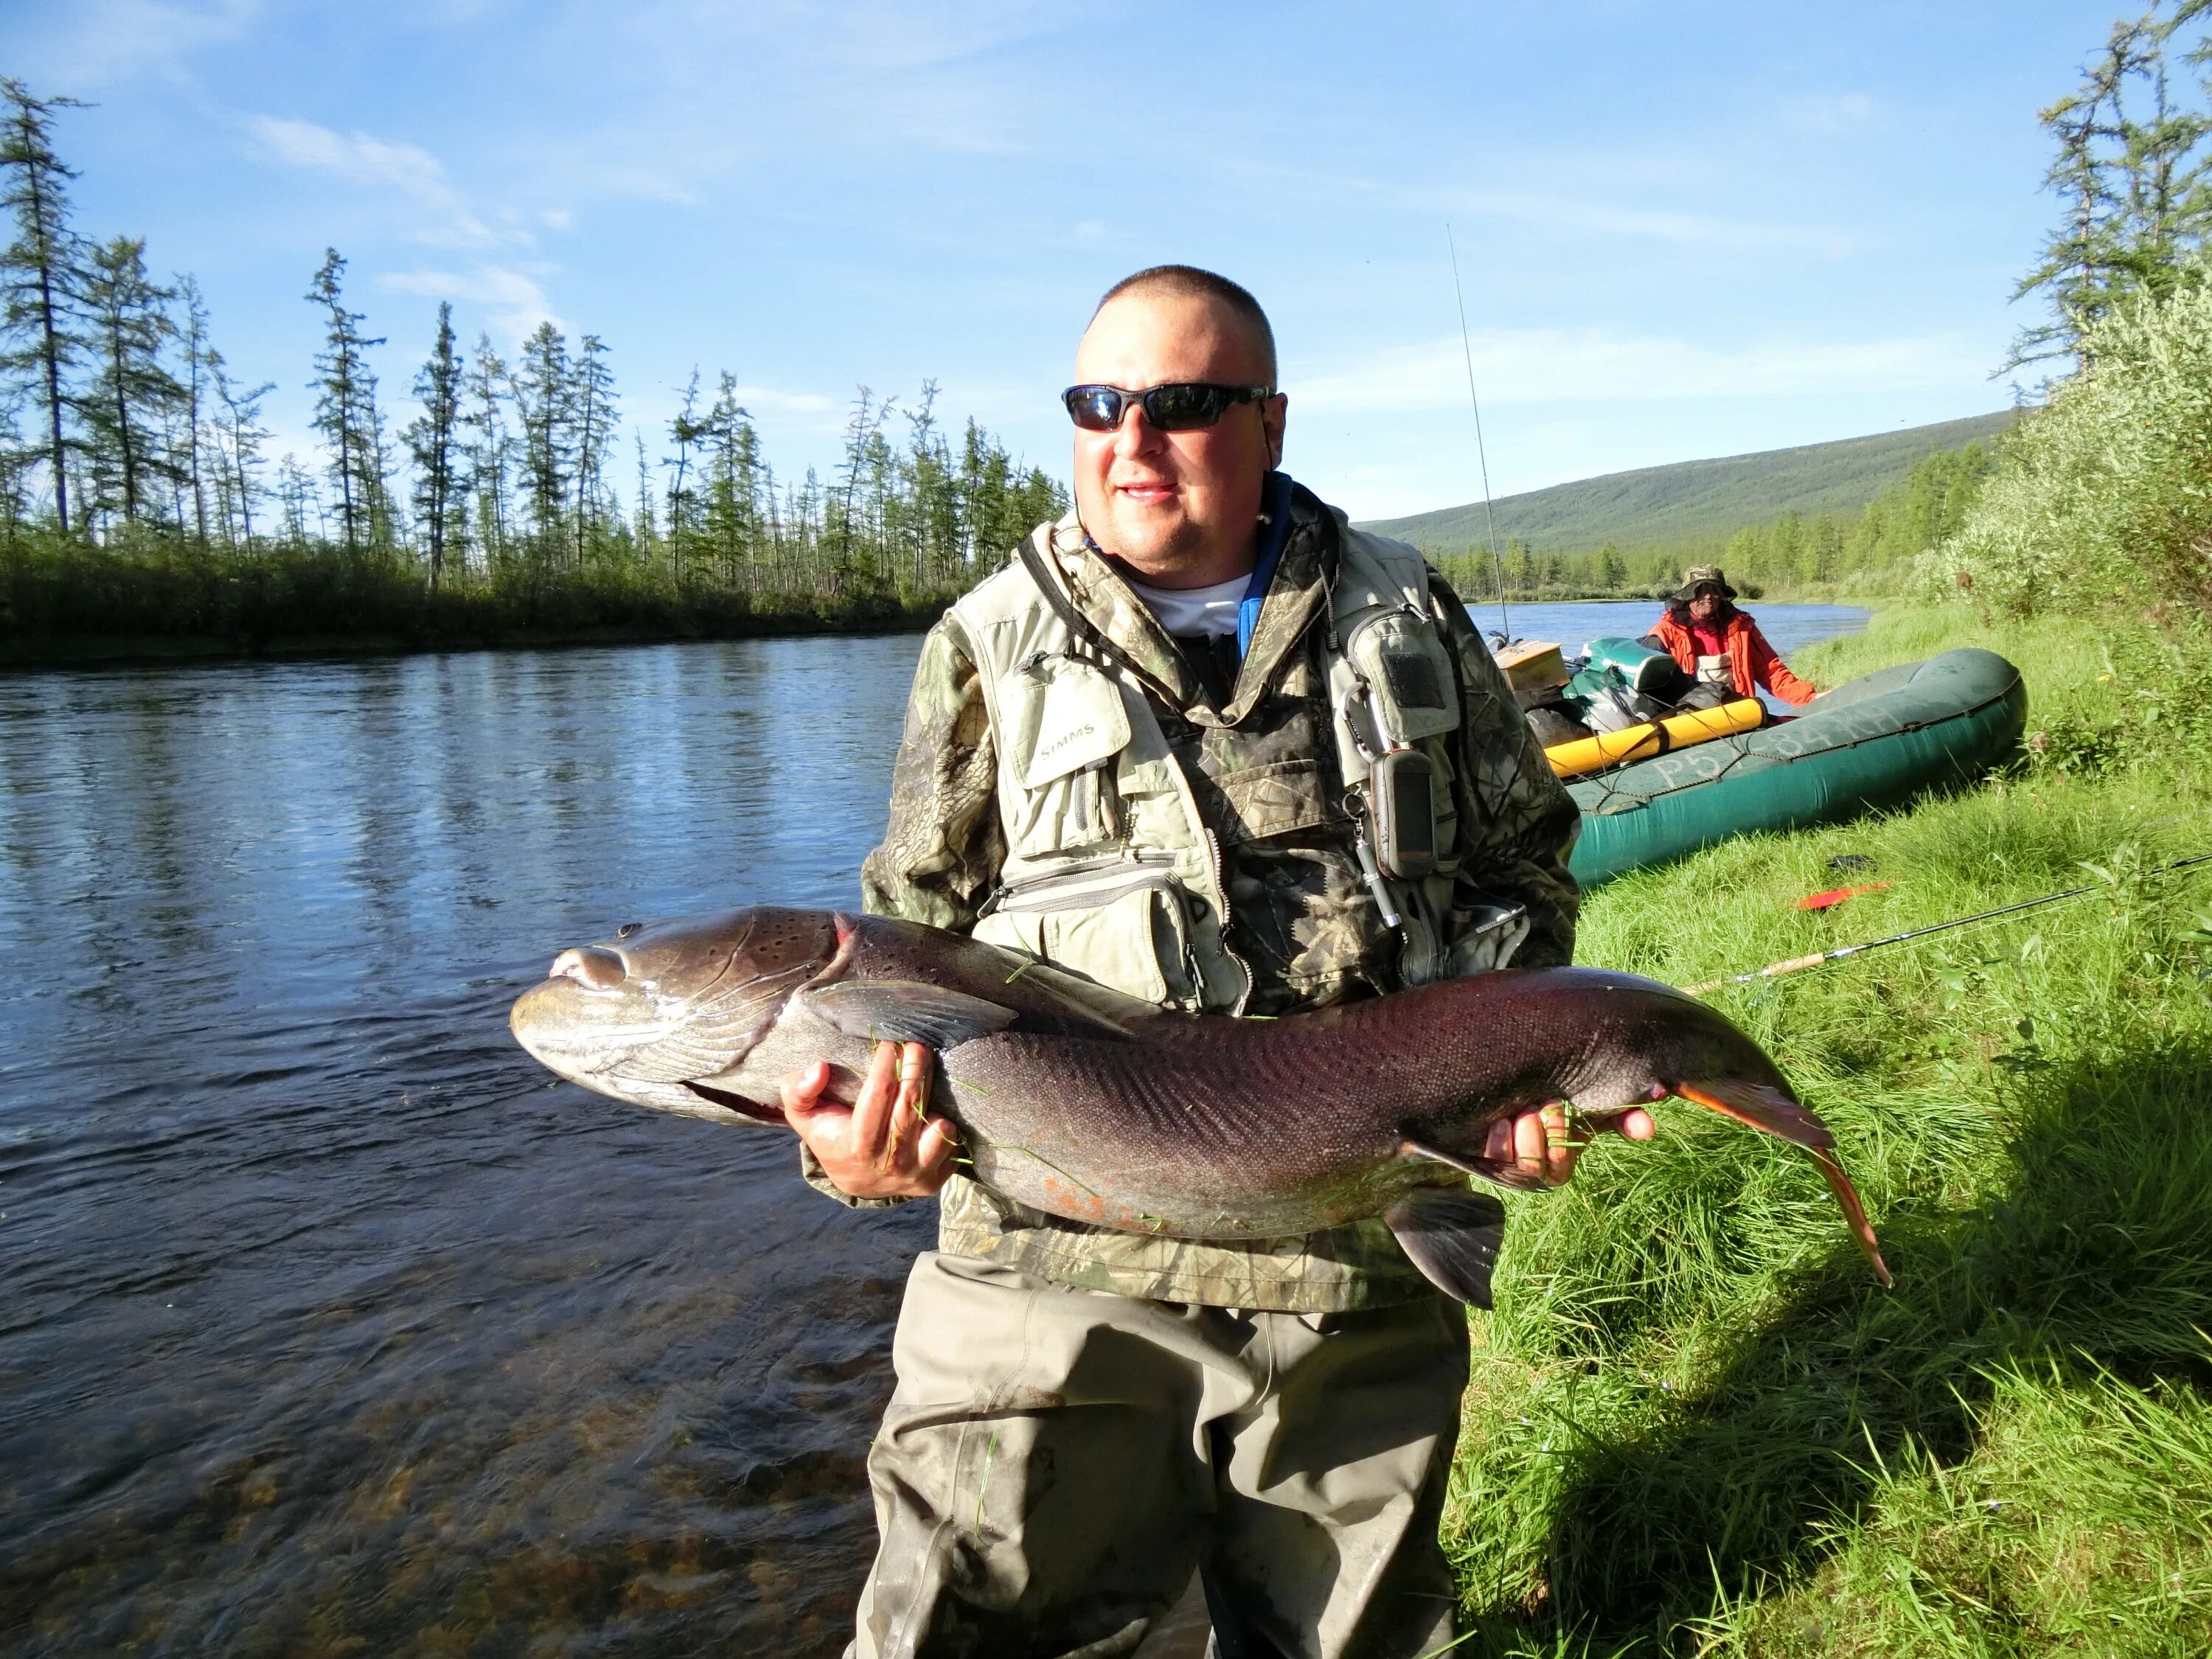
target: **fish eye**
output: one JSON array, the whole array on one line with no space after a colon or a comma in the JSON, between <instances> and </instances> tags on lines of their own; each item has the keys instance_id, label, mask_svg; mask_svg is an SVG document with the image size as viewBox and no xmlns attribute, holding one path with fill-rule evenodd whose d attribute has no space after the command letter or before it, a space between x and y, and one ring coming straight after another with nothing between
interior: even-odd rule
<instances>
[{"instance_id":1,"label":"fish eye","mask_svg":"<svg viewBox=\"0 0 2212 1659\"><path fill-rule=\"evenodd\" d=\"M639 931L641 924L635 922L622 924L617 930L617 939L626 939Z\"/></svg>"}]
</instances>

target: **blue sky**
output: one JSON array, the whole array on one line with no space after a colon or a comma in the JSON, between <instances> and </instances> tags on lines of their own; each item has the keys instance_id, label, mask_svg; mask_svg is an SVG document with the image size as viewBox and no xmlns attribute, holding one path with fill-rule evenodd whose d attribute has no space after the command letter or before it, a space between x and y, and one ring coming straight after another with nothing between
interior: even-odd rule
<instances>
[{"instance_id":1,"label":"blue sky","mask_svg":"<svg viewBox=\"0 0 2212 1659\"><path fill-rule=\"evenodd\" d=\"M1360 518L1466 501L1480 492L1444 228L1456 234L1494 488L1501 494L1627 467L1841 437L2002 408L2010 392L1989 378L2024 314L2006 298L2052 216L2035 112L2063 93L2116 15L2113 0L1796 5L1566 0L1556 4L753 4L406 0L290 5L260 0L17 0L0 11L0 65L41 90L97 103L62 120L82 232L145 235L155 269L196 273L213 308L216 343L246 379L277 381L269 413L286 443L305 445L317 318L300 298L327 244L349 256L350 300L391 342L378 356L387 404L401 415L441 298L505 349L543 317L607 341L628 416L661 454L667 416L690 369L732 371L780 469L829 465L856 384L909 401L926 376L941 382L941 413L978 416L1019 453L1065 475L1067 426L1054 398L1096 295L1129 269L1171 258L1212 266L1253 287L1275 320L1291 410L1287 467Z\"/></svg>"}]
</instances>

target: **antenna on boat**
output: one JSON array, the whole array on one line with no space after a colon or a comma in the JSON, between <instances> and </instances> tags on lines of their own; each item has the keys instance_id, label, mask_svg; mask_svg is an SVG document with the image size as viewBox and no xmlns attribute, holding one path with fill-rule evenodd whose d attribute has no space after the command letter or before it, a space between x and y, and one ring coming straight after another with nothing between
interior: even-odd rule
<instances>
[{"instance_id":1,"label":"antenna on boat","mask_svg":"<svg viewBox=\"0 0 2212 1659\"><path fill-rule=\"evenodd\" d=\"M1498 540L1483 434L1473 367L1464 301L1451 227L1448 221L1446 228L1462 339L1463 355L1474 414L1488 538L1492 555L1502 629L1507 644L1510 644L1512 635L1508 611L1501 550Z\"/></svg>"}]
</instances>

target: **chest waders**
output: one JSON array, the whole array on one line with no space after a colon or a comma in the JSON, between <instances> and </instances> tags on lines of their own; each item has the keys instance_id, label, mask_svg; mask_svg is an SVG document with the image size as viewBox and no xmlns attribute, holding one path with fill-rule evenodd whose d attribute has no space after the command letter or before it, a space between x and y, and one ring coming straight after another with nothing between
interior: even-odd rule
<instances>
[{"instance_id":1,"label":"chest waders","mask_svg":"<svg viewBox=\"0 0 2212 1659\"><path fill-rule=\"evenodd\" d=\"M1194 1012L1241 1012L1251 988L1251 973L1226 942L1231 912L1220 845L1152 701L1176 701L1130 661L1073 603L1058 562L1082 548L1082 531L1072 516L1032 533L1013 562L953 607L971 642L997 750L997 803L1007 849L999 886L973 930L975 938L1027 951L1149 1001ZM1395 974L1405 987L1501 965L1528 930L1519 909L1452 917L1460 844L1449 740L1461 721L1451 658L1431 617L1425 562L1412 549L1354 531L1338 520L1339 562L1318 643L1337 765L1302 768L1237 790L1248 839L1351 818L1352 848L1368 896L1401 942Z\"/></svg>"}]
</instances>

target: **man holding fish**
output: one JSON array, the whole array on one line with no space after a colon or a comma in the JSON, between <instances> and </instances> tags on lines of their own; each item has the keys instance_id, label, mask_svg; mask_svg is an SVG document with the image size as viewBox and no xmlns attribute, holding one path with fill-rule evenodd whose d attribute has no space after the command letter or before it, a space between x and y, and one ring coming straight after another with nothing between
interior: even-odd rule
<instances>
[{"instance_id":1,"label":"man holding fish","mask_svg":"<svg viewBox=\"0 0 2212 1659\"><path fill-rule=\"evenodd\" d=\"M889 831L863 870L867 908L1018 949L1153 1003L1194 1012L1281 1016L1514 965L1553 967L1571 959L1577 891L1565 866L1578 821L1460 603L1412 550L1364 535L1279 471L1286 413L1267 319L1243 288L1186 266L1140 271L1107 294L1082 338L1071 389L1076 509L959 603L925 641L897 762ZM940 1245L915 1267L895 1346L897 1388L870 1459L882 1547L860 1601L857 1655L1133 1653L1197 1570L1221 1655L1419 1655L1450 1640L1455 1589L1436 1537L1467 1373L1467 1323L1376 1216L1297 1237L1211 1240L1098 1226L1020 1206L959 1174L959 1131L930 1110L931 1048L883 1042L856 1090L820 1064L787 1084L781 1100L816 1185L863 1206L941 1195ZM1579 1147L1562 1105L1498 1121L1483 1156L1531 1186L1566 1180ZM1637 1139L1653 1131L1640 1109L1611 1122Z\"/></svg>"}]
</instances>

